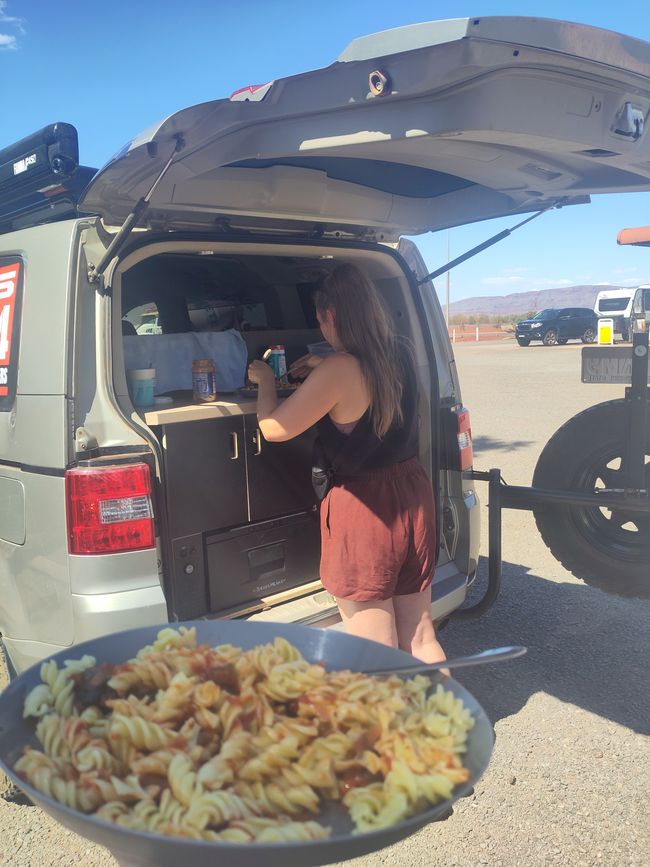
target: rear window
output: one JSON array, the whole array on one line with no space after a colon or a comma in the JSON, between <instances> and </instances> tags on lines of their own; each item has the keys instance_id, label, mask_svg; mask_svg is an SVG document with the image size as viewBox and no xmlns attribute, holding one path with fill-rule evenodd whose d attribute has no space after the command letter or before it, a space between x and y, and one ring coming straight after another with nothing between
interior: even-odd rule
<instances>
[{"instance_id":1,"label":"rear window","mask_svg":"<svg viewBox=\"0 0 650 867\"><path fill-rule=\"evenodd\" d=\"M140 336L194 332L216 332L234 329L243 333L317 327L310 296L313 283L305 286L289 268L282 268L283 262L270 257L258 260L233 257L169 255L147 260L126 273L123 294L123 333Z\"/></svg>"},{"instance_id":2,"label":"rear window","mask_svg":"<svg viewBox=\"0 0 650 867\"><path fill-rule=\"evenodd\" d=\"M599 312L613 312L624 311L629 304L630 298L603 298L598 303L598 308Z\"/></svg>"},{"instance_id":3,"label":"rear window","mask_svg":"<svg viewBox=\"0 0 650 867\"><path fill-rule=\"evenodd\" d=\"M189 317L194 331L222 331L234 328L241 331L265 329L269 327L269 320L265 303L261 301L249 301L236 295L229 295L223 296L214 291L204 295L191 293L186 299Z\"/></svg>"},{"instance_id":4,"label":"rear window","mask_svg":"<svg viewBox=\"0 0 650 867\"><path fill-rule=\"evenodd\" d=\"M551 308L547 308L537 313L532 319L541 320L555 318L560 312L559 310Z\"/></svg>"}]
</instances>

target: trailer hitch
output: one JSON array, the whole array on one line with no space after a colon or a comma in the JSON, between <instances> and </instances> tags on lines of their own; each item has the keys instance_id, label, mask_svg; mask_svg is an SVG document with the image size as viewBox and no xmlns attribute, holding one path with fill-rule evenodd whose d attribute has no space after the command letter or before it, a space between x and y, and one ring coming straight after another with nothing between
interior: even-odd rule
<instances>
[{"instance_id":1,"label":"trailer hitch","mask_svg":"<svg viewBox=\"0 0 650 867\"><path fill-rule=\"evenodd\" d=\"M575 506L650 515L650 496L646 474L646 445L649 420L647 410L650 393L648 386L648 354L649 336L648 328L634 332L631 356L631 386L626 390L625 399L629 408L629 429L620 433L625 442L626 461L625 488L617 490L609 489L587 491L554 490L536 487L512 486L505 483L498 468L493 468L488 471L467 470L466 479L488 482L488 585L485 594L475 605L459 609L451 616L457 619L468 619L480 616L492 606L500 591L502 576L502 509L531 510L546 506Z\"/></svg>"},{"instance_id":2,"label":"trailer hitch","mask_svg":"<svg viewBox=\"0 0 650 867\"><path fill-rule=\"evenodd\" d=\"M650 493L643 489L630 489L623 491L607 491L590 493L507 485L504 481L499 468L493 468L488 471L471 470L466 473L467 478L488 483L488 584L486 592L475 605L459 609L451 615L453 619L473 619L481 616L493 605L500 591L502 578L502 510L506 508L518 510L533 510L537 507L548 505L575 505L650 514Z\"/></svg>"}]
</instances>

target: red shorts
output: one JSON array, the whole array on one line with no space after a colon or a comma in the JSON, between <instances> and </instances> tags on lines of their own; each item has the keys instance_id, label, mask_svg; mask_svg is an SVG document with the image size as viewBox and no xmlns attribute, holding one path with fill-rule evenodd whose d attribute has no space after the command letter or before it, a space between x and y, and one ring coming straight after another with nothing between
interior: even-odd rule
<instances>
[{"instance_id":1,"label":"red shorts","mask_svg":"<svg viewBox=\"0 0 650 867\"><path fill-rule=\"evenodd\" d=\"M417 459L413 458L398 464L352 477L339 478L321 503L320 519L322 541L320 575L324 587L337 598L361 602L386 600L396 595L404 595L422 591L431 583L435 567L437 550L434 498L431 483Z\"/></svg>"}]
</instances>

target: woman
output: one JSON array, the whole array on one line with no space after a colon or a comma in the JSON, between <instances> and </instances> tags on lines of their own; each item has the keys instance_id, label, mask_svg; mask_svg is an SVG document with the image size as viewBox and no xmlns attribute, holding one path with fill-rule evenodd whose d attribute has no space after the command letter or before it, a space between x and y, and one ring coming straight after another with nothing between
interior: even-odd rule
<instances>
[{"instance_id":1,"label":"woman","mask_svg":"<svg viewBox=\"0 0 650 867\"><path fill-rule=\"evenodd\" d=\"M435 566L436 536L433 492L430 483L416 457L418 433L417 386L413 362L405 345L399 343L377 293L360 269L348 264L337 267L317 289L314 298L320 331L336 352L323 358L307 355L292 365L291 373L306 380L284 403L278 404L273 370L264 362L254 361L249 368L249 379L258 385L258 423L264 438L274 442L291 440L316 423L320 444L333 472L333 485L321 503L321 581L336 599L347 632L404 649L427 663L446 659L430 620L431 582Z\"/></svg>"}]
</instances>

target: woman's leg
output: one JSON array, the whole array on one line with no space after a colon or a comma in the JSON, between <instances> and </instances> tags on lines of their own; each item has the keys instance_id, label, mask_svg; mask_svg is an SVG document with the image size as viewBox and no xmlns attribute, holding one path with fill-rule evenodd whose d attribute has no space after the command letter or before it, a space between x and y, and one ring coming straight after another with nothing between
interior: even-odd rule
<instances>
[{"instance_id":1,"label":"woman's leg","mask_svg":"<svg viewBox=\"0 0 650 867\"><path fill-rule=\"evenodd\" d=\"M392 599L381 601L357 602L336 598L337 603L341 617L347 633L360 637L373 640L391 647L398 647L398 639L395 614Z\"/></svg>"},{"instance_id":2,"label":"woman's leg","mask_svg":"<svg viewBox=\"0 0 650 867\"><path fill-rule=\"evenodd\" d=\"M392 600L394 608L398 642L398 646L424 662L437 662L446 659L445 653L437 639L430 612L431 598L431 590L429 585L424 591L405 595L396 595Z\"/></svg>"}]
</instances>

